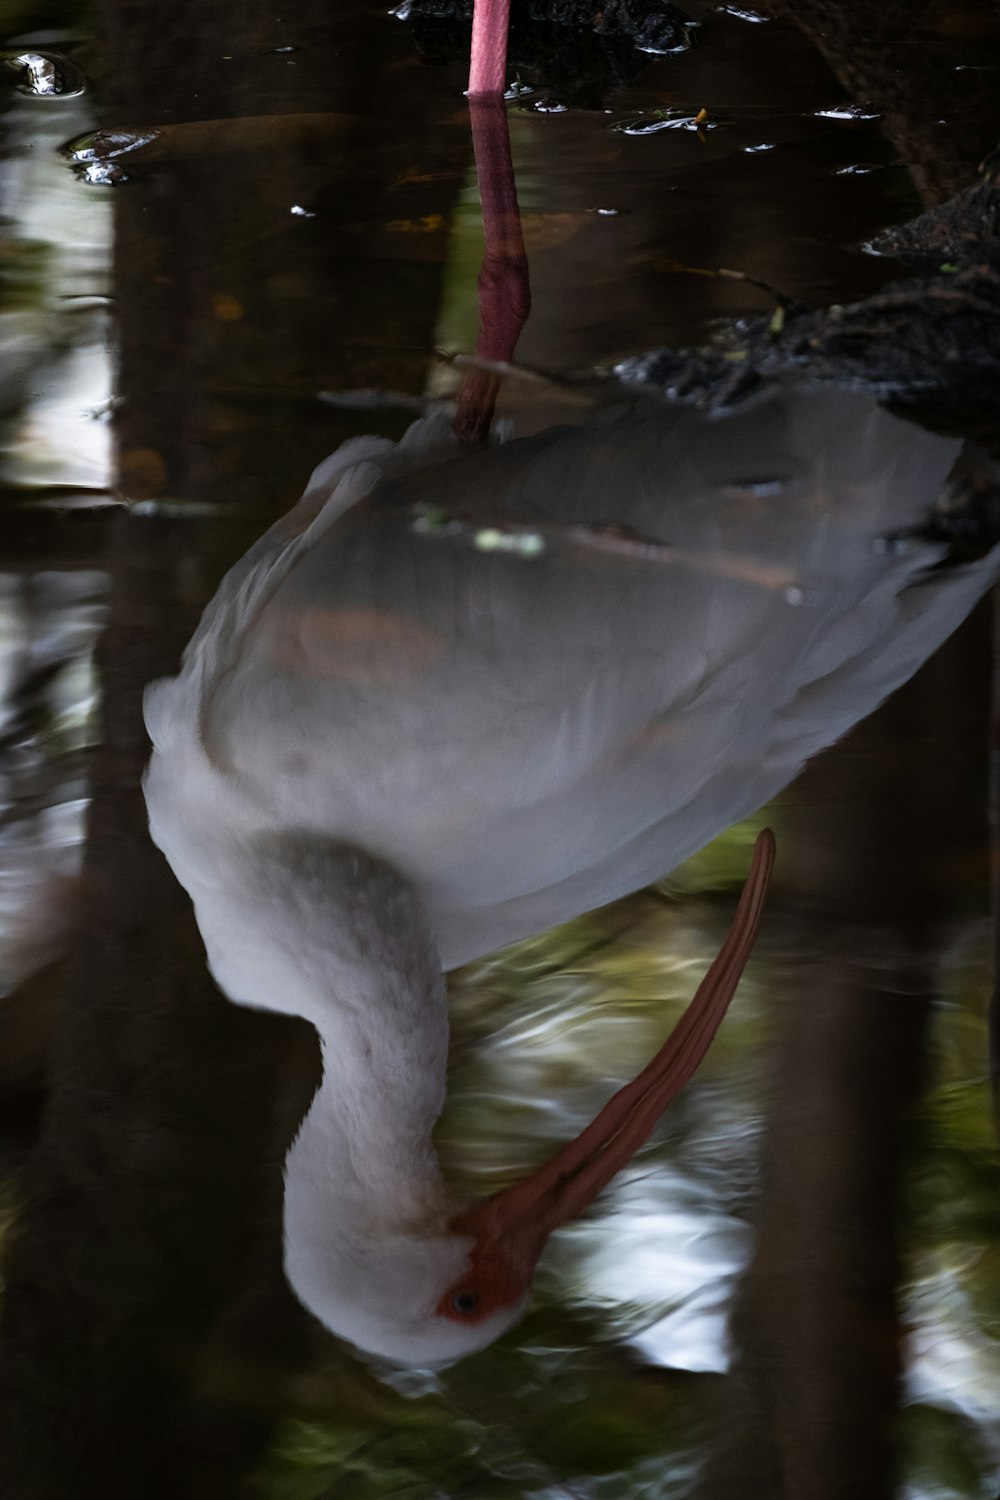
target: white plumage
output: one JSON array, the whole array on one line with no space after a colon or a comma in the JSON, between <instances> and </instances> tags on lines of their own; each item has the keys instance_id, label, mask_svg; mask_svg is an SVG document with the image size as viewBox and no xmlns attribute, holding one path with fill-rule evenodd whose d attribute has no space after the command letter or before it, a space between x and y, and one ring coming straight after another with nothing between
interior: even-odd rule
<instances>
[{"instance_id":1,"label":"white plumage","mask_svg":"<svg viewBox=\"0 0 1000 1500\"><path fill-rule=\"evenodd\" d=\"M779 387L736 413L717 419L643 399L603 411L578 428L559 428L471 455L457 450L445 418L418 421L399 445L368 437L347 443L315 472L303 500L228 573L187 650L179 677L150 687L145 711L155 750L145 781L152 834L192 898L215 978L234 1001L308 1016L324 1041L325 1078L287 1163L286 1261L292 1285L321 1319L364 1349L416 1363L455 1357L490 1340L518 1314L520 1301L470 1326L435 1313L437 1299L463 1270L470 1240L447 1229L458 1207L441 1181L429 1136L443 1098L447 1027L442 971L656 879L788 783L809 755L834 741L908 677L956 626L996 574L995 558L934 572L941 548L921 541L896 551L881 539L919 523L937 499L960 445L897 420L861 396Z\"/></svg>"}]
</instances>

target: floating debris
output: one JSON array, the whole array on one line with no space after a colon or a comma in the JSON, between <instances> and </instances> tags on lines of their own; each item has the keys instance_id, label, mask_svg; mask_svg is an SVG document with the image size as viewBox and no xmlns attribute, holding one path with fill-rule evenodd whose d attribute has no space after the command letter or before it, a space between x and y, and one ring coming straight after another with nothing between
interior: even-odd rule
<instances>
[{"instance_id":1,"label":"floating debris","mask_svg":"<svg viewBox=\"0 0 1000 1500\"><path fill-rule=\"evenodd\" d=\"M422 505L417 507L412 529L417 534L433 538L457 539L471 545L476 551L504 553L531 560L540 556L546 551L546 540L537 528L517 523L502 522L494 525L484 526L454 515L440 507Z\"/></svg>"},{"instance_id":2,"label":"floating debris","mask_svg":"<svg viewBox=\"0 0 1000 1500\"><path fill-rule=\"evenodd\" d=\"M815 586L798 578L786 568L747 554L717 556L688 551L624 526L520 522L506 517L489 526L436 506L424 504L413 507L412 531L429 539L455 541L485 553L502 553L532 562L549 553L597 555L628 565L677 567L736 580L779 594L786 603L795 606L809 603L816 595ZM785 480L768 478L748 481L740 490L740 498L754 497L754 487L759 487L759 496L774 494L785 488Z\"/></svg>"},{"instance_id":3,"label":"floating debris","mask_svg":"<svg viewBox=\"0 0 1000 1500\"><path fill-rule=\"evenodd\" d=\"M679 28L662 28L655 31L651 25L644 30L640 29L632 38L636 51L654 56L676 55L690 50L694 43L700 23L690 18L686 18ZM650 22L656 18L650 17Z\"/></svg>"},{"instance_id":4,"label":"floating debris","mask_svg":"<svg viewBox=\"0 0 1000 1500\"><path fill-rule=\"evenodd\" d=\"M714 119L704 107L693 113L677 109L658 110L648 115L635 117L614 123L610 128L617 133L633 136L644 136L665 131L689 131L699 134L731 124L731 121Z\"/></svg>"},{"instance_id":5,"label":"floating debris","mask_svg":"<svg viewBox=\"0 0 1000 1500\"><path fill-rule=\"evenodd\" d=\"M498 551L512 553L526 557L536 557L545 551L545 540L538 533L503 530L493 527L479 529L473 536L473 544L477 550L487 552Z\"/></svg>"},{"instance_id":6,"label":"floating debris","mask_svg":"<svg viewBox=\"0 0 1000 1500\"><path fill-rule=\"evenodd\" d=\"M129 180L129 175L120 159L158 139L159 133L156 129L139 129L111 128L75 137L62 147L63 154L68 158L77 174L86 183L99 186L117 186Z\"/></svg>"},{"instance_id":7,"label":"floating debris","mask_svg":"<svg viewBox=\"0 0 1000 1500\"><path fill-rule=\"evenodd\" d=\"M121 164L115 161L90 161L82 164L75 169L80 180L88 185L103 186L118 186L130 180L130 175Z\"/></svg>"},{"instance_id":8,"label":"floating debris","mask_svg":"<svg viewBox=\"0 0 1000 1500\"><path fill-rule=\"evenodd\" d=\"M547 549L547 543L539 528L520 523L504 521L485 526L451 513L442 508L428 505L418 505L411 530L426 537L459 540L481 552L492 553L503 553L531 560L541 556Z\"/></svg>"},{"instance_id":9,"label":"floating debris","mask_svg":"<svg viewBox=\"0 0 1000 1500\"><path fill-rule=\"evenodd\" d=\"M63 54L45 50L7 49L0 52L0 61L19 74L18 92L35 97L64 98L78 98L85 90L84 77L79 68Z\"/></svg>"},{"instance_id":10,"label":"floating debris","mask_svg":"<svg viewBox=\"0 0 1000 1500\"><path fill-rule=\"evenodd\" d=\"M827 119L851 121L865 121L882 119L882 112L874 109L871 104L843 104L815 111L813 117Z\"/></svg>"},{"instance_id":11,"label":"floating debris","mask_svg":"<svg viewBox=\"0 0 1000 1500\"><path fill-rule=\"evenodd\" d=\"M718 12L754 24L765 24L772 18L752 10L724 4L717 7Z\"/></svg>"}]
</instances>

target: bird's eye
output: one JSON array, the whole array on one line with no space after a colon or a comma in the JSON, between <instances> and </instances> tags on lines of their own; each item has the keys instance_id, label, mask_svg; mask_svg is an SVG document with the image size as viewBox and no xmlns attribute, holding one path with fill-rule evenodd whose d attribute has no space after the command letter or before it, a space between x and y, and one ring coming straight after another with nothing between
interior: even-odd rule
<instances>
[{"instance_id":1,"label":"bird's eye","mask_svg":"<svg viewBox=\"0 0 1000 1500\"><path fill-rule=\"evenodd\" d=\"M452 1309L459 1314L468 1315L476 1310L480 1301L479 1293L469 1290L455 1293L451 1300Z\"/></svg>"}]
</instances>

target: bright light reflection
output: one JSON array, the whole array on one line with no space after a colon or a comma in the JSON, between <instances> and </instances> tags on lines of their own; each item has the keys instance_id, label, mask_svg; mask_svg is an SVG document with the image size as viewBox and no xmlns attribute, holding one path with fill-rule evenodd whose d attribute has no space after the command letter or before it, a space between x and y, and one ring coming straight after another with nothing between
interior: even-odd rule
<instances>
[{"instance_id":1,"label":"bright light reflection","mask_svg":"<svg viewBox=\"0 0 1000 1500\"><path fill-rule=\"evenodd\" d=\"M567 1232L581 1260L577 1272L590 1300L614 1305L627 1324L629 1340L654 1364L693 1371L726 1371L730 1356L727 1328L727 1306L732 1282L748 1262L752 1243L749 1226L705 1203L703 1185L668 1168L632 1175L614 1188L609 1212ZM658 1310L667 1309L650 1321L650 1310Z\"/></svg>"},{"instance_id":2,"label":"bright light reflection","mask_svg":"<svg viewBox=\"0 0 1000 1500\"><path fill-rule=\"evenodd\" d=\"M62 485L105 490L109 485L112 468L111 427L106 415L110 398L110 366L102 334L103 315L93 335L102 342L78 346L42 377L43 387L25 410L7 449L3 468L20 484L35 486ZM87 313L88 324L95 316Z\"/></svg>"},{"instance_id":3,"label":"bright light reflection","mask_svg":"<svg viewBox=\"0 0 1000 1500\"><path fill-rule=\"evenodd\" d=\"M907 1312L910 1329L907 1342L906 1392L909 1400L957 1412L976 1425L1000 1478L1000 1435L997 1431L999 1349L997 1340L981 1328L965 1280L973 1262L983 1254L979 1246L966 1247L963 1264L950 1263L933 1268L920 1278L910 1294ZM962 1257L961 1246L944 1247L949 1255Z\"/></svg>"},{"instance_id":4,"label":"bright light reflection","mask_svg":"<svg viewBox=\"0 0 1000 1500\"><path fill-rule=\"evenodd\" d=\"M111 473L110 430L94 414L106 408L113 384L105 302L110 276L112 225L110 194L89 187L76 178L59 150L66 139L92 127L88 97L28 98L15 95L4 115L5 153L0 165L6 239L22 251L28 271L14 307L0 316L0 337L5 383L17 386L15 430L3 460L3 477L16 485L55 484L107 488Z\"/></svg>"},{"instance_id":5,"label":"bright light reflection","mask_svg":"<svg viewBox=\"0 0 1000 1500\"><path fill-rule=\"evenodd\" d=\"M6 237L25 269L0 324L4 390L13 413L12 434L1 462L4 481L29 488L56 485L104 490L110 485L112 456L108 412L112 376L105 301L110 279L112 222L110 197L77 181L59 150L64 140L92 127L88 98L13 98L4 115L5 151L0 167ZM60 953L70 928L89 799L83 765L72 757L95 738L97 695L91 652L103 620L106 579L99 573L70 569L48 573L0 575L0 731L9 737L0 754L0 995L8 992ZM57 674L42 688L30 684L51 668Z\"/></svg>"}]
</instances>

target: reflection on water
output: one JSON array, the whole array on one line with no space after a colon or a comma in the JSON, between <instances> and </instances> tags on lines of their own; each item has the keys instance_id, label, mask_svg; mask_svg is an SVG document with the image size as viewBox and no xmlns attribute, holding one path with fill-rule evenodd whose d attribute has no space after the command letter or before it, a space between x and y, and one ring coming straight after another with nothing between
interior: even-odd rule
<instances>
[{"instance_id":1,"label":"reflection on water","mask_svg":"<svg viewBox=\"0 0 1000 1500\"><path fill-rule=\"evenodd\" d=\"M97 693L92 660L95 639L105 618L106 577L99 573L41 571L6 576L0 612L3 672L0 681L0 770L4 814L0 839L4 857L0 874L0 993L7 994L61 950L73 902L72 889L79 872L87 792L84 752L97 740Z\"/></svg>"},{"instance_id":2,"label":"reflection on water","mask_svg":"<svg viewBox=\"0 0 1000 1500\"><path fill-rule=\"evenodd\" d=\"M143 685L175 671L220 578L347 438L375 431L396 442L413 418L405 403L367 410L350 392L449 395L458 377L432 351L475 343L476 204L459 69L418 67L408 29L361 6L296 3L279 20L209 9L193 29L164 7L101 6L100 40L83 50L46 32L7 37L12 53L64 53L101 85L77 97L19 94L11 71L5 173L4 954L14 956L0 1020L0 1223L16 1222L6 1263L0 1469L11 1494L886 1495L895 1492L891 1416L903 1348L905 1481L914 1497L995 1492L995 1233L981 999L989 986L984 918L985 642L981 620L838 748L819 757L767 813L782 843L765 939L712 1054L649 1143L593 1212L552 1240L527 1320L489 1351L434 1376L371 1373L298 1308L280 1273L282 1163L317 1082L311 1029L217 997L185 899L145 836ZM455 958L483 954L451 978L449 1103L436 1135L444 1170L461 1190L498 1190L569 1138L648 1059L690 995L731 914L753 833L726 833L660 886L495 954L485 949L601 899L581 892L504 927L496 911L519 881L551 887L568 842L606 896L662 874L673 861L782 785L943 639L990 579L977 559L915 583L948 544L919 541L895 554L871 549L883 532L911 526L932 505L958 445L878 414L781 453L802 466L728 463L737 449L705 440L724 470L710 504L685 479L667 439L648 439L644 471L632 422L701 419L591 415L593 386L505 382L514 439L483 455L386 482L369 526L340 521L336 558L318 583L341 612L311 616L324 676L316 710L370 714L379 695L400 713L391 782L354 743L352 778L287 768L285 820L357 791L351 837L401 838L434 897ZM699 45L641 74L605 101L611 111L511 109L534 311L518 349L526 365L582 372L655 346L697 343L712 315L758 313L767 300L747 283L684 275L677 265L740 269L816 304L875 290L887 266L848 248L969 182L994 139L994 23L974 5L921 18L849 6L835 36L700 7ZM469 683L540 710L571 691L562 653L631 645L657 591L634 575L669 568L687 687L696 696L712 649L733 664L731 692L771 723L793 661L813 663L812 732L752 789L744 772L679 845L612 888L601 847L610 825L621 845L678 788L668 721L623 781L597 776L542 832L473 820L466 849L451 822L456 794L532 803L595 741L596 713L543 763L524 753L512 793L502 714L475 748L437 774L433 755L411 760L413 683L433 678L445 617L481 633L438 740L467 744ZM129 153L128 182L76 179L56 148L85 131L160 129L151 146ZM82 914L72 966L60 960L78 906L41 898L76 877L81 806L90 797ZM271 618L280 681L317 684L316 663ZM705 110L722 129L624 134L609 127ZM108 413L102 297L113 293L118 359L113 428ZM740 419L771 460L778 402ZM686 533L656 531L659 465ZM644 674L610 673L608 696L635 706ZM506 675L481 644L525 633ZM371 634L372 610L418 620L419 630ZM817 671L868 650L871 677ZM825 442L837 460L821 483L801 478ZM482 932L462 948L463 905L485 907ZM140 504L89 506L106 498L110 432L118 493ZM489 477L468 514L461 465ZM909 655L891 601L911 599ZM219 806L198 809L195 837L210 840ZM901 509L874 514L856 478ZM559 421L584 422L583 437L552 438ZM791 530L768 526L778 503L797 518Z\"/></svg>"}]
</instances>

